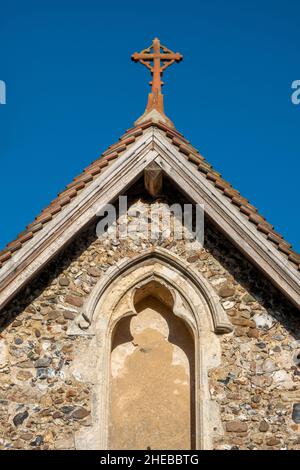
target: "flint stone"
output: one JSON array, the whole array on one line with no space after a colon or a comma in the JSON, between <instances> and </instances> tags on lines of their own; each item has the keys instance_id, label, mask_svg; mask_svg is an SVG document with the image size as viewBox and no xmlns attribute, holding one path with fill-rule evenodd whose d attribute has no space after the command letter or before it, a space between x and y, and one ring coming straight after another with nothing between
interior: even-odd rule
<instances>
[{"instance_id":1,"label":"flint stone","mask_svg":"<svg viewBox=\"0 0 300 470\"><path fill-rule=\"evenodd\" d=\"M59 285L63 287L69 286L70 282L70 281L67 277L63 276L64 277L59 278Z\"/></svg>"},{"instance_id":2,"label":"flint stone","mask_svg":"<svg viewBox=\"0 0 300 470\"><path fill-rule=\"evenodd\" d=\"M277 334L272 337L272 338L277 341L282 341L284 340L284 336L282 335L277 335Z\"/></svg>"},{"instance_id":3,"label":"flint stone","mask_svg":"<svg viewBox=\"0 0 300 470\"><path fill-rule=\"evenodd\" d=\"M274 320L268 313L264 312L265 313L256 313L253 317L253 319L258 329L263 329L268 330L273 326L274 322Z\"/></svg>"},{"instance_id":4,"label":"flint stone","mask_svg":"<svg viewBox=\"0 0 300 470\"><path fill-rule=\"evenodd\" d=\"M273 375L273 382L276 384L281 385L281 388L288 388L293 386L294 384L290 376L287 371L283 370L277 370Z\"/></svg>"},{"instance_id":5,"label":"flint stone","mask_svg":"<svg viewBox=\"0 0 300 470\"><path fill-rule=\"evenodd\" d=\"M40 358L36 361L35 360L34 367L37 368L46 368L51 364L52 360L50 357L45 356Z\"/></svg>"},{"instance_id":6,"label":"flint stone","mask_svg":"<svg viewBox=\"0 0 300 470\"><path fill-rule=\"evenodd\" d=\"M242 299L243 302L248 303L252 303L256 301L256 299L252 296L249 294L245 294Z\"/></svg>"},{"instance_id":7,"label":"flint stone","mask_svg":"<svg viewBox=\"0 0 300 470\"><path fill-rule=\"evenodd\" d=\"M24 361L17 364L17 367L22 368L34 368L34 363L32 361L28 360L26 361Z\"/></svg>"},{"instance_id":8,"label":"flint stone","mask_svg":"<svg viewBox=\"0 0 300 470\"><path fill-rule=\"evenodd\" d=\"M264 376L258 375L260 376L253 376L251 380L252 384L260 388L262 388L270 386L272 383L272 377L268 376Z\"/></svg>"},{"instance_id":9,"label":"flint stone","mask_svg":"<svg viewBox=\"0 0 300 470\"><path fill-rule=\"evenodd\" d=\"M61 410L64 414L68 414L72 412L74 409L74 407L72 406L65 405L67 406L63 406L61 409Z\"/></svg>"},{"instance_id":10,"label":"flint stone","mask_svg":"<svg viewBox=\"0 0 300 470\"><path fill-rule=\"evenodd\" d=\"M30 443L31 446L39 446L43 444L43 436L39 435L37 436L36 436L35 440Z\"/></svg>"},{"instance_id":11,"label":"flint stone","mask_svg":"<svg viewBox=\"0 0 300 470\"><path fill-rule=\"evenodd\" d=\"M29 441L33 438L33 434L30 432L21 432L20 434L20 438L26 441Z\"/></svg>"},{"instance_id":12,"label":"flint stone","mask_svg":"<svg viewBox=\"0 0 300 470\"><path fill-rule=\"evenodd\" d=\"M90 413L89 411L82 407L78 407L80 408L75 409L71 415L72 418L77 419L82 419L89 415Z\"/></svg>"},{"instance_id":13,"label":"flint stone","mask_svg":"<svg viewBox=\"0 0 300 470\"><path fill-rule=\"evenodd\" d=\"M76 316L77 315L70 311L66 311L63 313L64 319L69 320L73 320Z\"/></svg>"},{"instance_id":14,"label":"flint stone","mask_svg":"<svg viewBox=\"0 0 300 470\"><path fill-rule=\"evenodd\" d=\"M50 377L54 376L54 371L52 369L48 368L38 368L37 371L36 377L41 380L44 380Z\"/></svg>"},{"instance_id":15,"label":"flint stone","mask_svg":"<svg viewBox=\"0 0 300 470\"><path fill-rule=\"evenodd\" d=\"M32 378L32 374L29 371L25 370L21 370L17 375L17 379L25 381L30 379Z\"/></svg>"},{"instance_id":16,"label":"flint stone","mask_svg":"<svg viewBox=\"0 0 300 470\"><path fill-rule=\"evenodd\" d=\"M102 273L101 270L100 270L96 268L92 268L88 269L88 274L92 276L93 277L100 277Z\"/></svg>"},{"instance_id":17,"label":"flint stone","mask_svg":"<svg viewBox=\"0 0 300 470\"><path fill-rule=\"evenodd\" d=\"M274 361L271 359L266 359L264 362L262 367L264 372L269 373L271 373L277 370L278 370L278 368Z\"/></svg>"},{"instance_id":18,"label":"flint stone","mask_svg":"<svg viewBox=\"0 0 300 470\"><path fill-rule=\"evenodd\" d=\"M195 254L187 258L187 260L189 263L193 263L199 259L199 255L197 254Z\"/></svg>"},{"instance_id":19,"label":"flint stone","mask_svg":"<svg viewBox=\"0 0 300 470\"><path fill-rule=\"evenodd\" d=\"M230 301L226 301L223 303L223 307L225 310L229 310L233 308L235 304L235 302Z\"/></svg>"},{"instance_id":20,"label":"flint stone","mask_svg":"<svg viewBox=\"0 0 300 470\"><path fill-rule=\"evenodd\" d=\"M17 345L19 345L23 343L23 339L18 337L16 339L15 337L14 343Z\"/></svg>"},{"instance_id":21,"label":"flint stone","mask_svg":"<svg viewBox=\"0 0 300 470\"><path fill-rule=\"evenodd\" d=\"M217 286L226 282L228 280L225 278L220 278L216 279L213 279L211 282L212 285Z\"/></svg>"},{"instance_id":22,"label":"flint stone","mask_svg":"<svg viewBox=\"0 0 300 470\"><path fill-rule=\"evenodd\" d=\"M24 411L24 412L16 414L13 419L13 422L16 427L20 425L24 422L24 420L28 418L29 415L27 411Z\"/></svg>"},{"instance_id":23,"label":"flint stone","mask_svg":"<svg viewBox=\"0 0 300 470\"><path fill-rule=\"evenodd\" d=\"M47 314L47 319L50 320L55 320L59 317L60 313L56 311L52 311Z\"/></svg>"},{"instance_id":24,"label":"flint stone","mask_svg":"<svg viewBox=\"0 0 300 470\"><path fill-rule=\"evenodd\" d=\"M298 366L300 365L300 353L298 352L294 355L293 359L294 363ZM275 348L274 349L275 351Z\"/></svg>"},{"instance_id":25,"label":"flint stone","mask_svg":"<svg viewBox=\"0 0 300 470\"><path fill-rule=\"evenodd\" d=\"M80 297L75 296L71 295L67 295L65 298L65 302L75 306L77 307L81 307L83 304L83 299Z\"/></svg>"},{"instance_id":26,"label":"flint stone","mask_svg":"<svg viewBox=\"0 0 300 470\"><path fill-rule=\"evenodd\" d=\"M256 346L261 349L265 349L266 347L266 343L262 342L258 342L257 344L256 342Z\"/></svg>"},{"instance_id":27,"label":"flint stone","mask_svg":"<svg viewBox=\"0 0 300 470\"><path fill-rule=\"evenodd\" d=\"M266 444L269 446L275 446L280 444L280 440L275 437L273 437L269 439L266 442Z\"/></svg>"},{"instance_id":28,"label":"flint stone","mask_svg":"<svg viewBox=\"0 0 300 470\"><path fill-rule=\"evenodd\" d=\"M295 403L293 406L292 418L295 423L300 424L300 403Z\"/></svg>"},{"instance_id":29,"label":"flint stone","mask_svg":"<svg viewBox=\"0 0 300 470\"><path fill-rule=\"evenodd\" d=\"M247 335L249 338L253 338L258 339L259 337L259 331L255 328L250 328L248 331Z\"/></svg>"},{"instance_id":30,"label":"flint stone","mask_svg":"<svg viewBox=\"0 0 300 470\"><path fill-rule=\"evenodd\" d=\"M264 420L262 421L261 422L259 426L259 431L262 432L267 432L269 428L269 424Z\"/></svg>"},{"instance_id":31,"label":"flint stone","mask_svg":"<svg viewBox=\"0 0 300 470\"><path fill-rule=\"evenodd\" d=\"M244 327L248 327L252 328L255 325L252 320L247 319L243 318L235 317L231 317L231 321L233 325Z\"/></svg>"},{"instance_id":32,"label":"flint stone","mask_svg":"<svg viewBox=\"0 0 300 470\"><path fill-rule=\"evenodd\" d=\"M226 431L229 432L233 432L237 433L246 432L248 431L248 427L246 423L245 422L237 421L231 421L226 423Z\"/></svg>"},{"instance_id":33,"label":"flint stone","mask_svg":"<svg viewBox=\"0 0 300 470\"><path fill-rule=\"evenodd\" d=\"M223 287L219 289L219 293L220 297L225 298L233 296L235 293L235 289L230 286L226 285L228 286L223 286Z\"/></svg>"}]
</instances>

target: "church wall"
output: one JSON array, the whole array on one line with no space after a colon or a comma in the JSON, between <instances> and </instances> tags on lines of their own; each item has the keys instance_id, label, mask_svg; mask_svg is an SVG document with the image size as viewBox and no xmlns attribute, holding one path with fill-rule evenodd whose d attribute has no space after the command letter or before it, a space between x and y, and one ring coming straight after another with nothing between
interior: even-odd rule
<instances>
[{"instance_id":1,"label":"church wall","mask_svg":"<svg viewBox=\"0 0 300 470\"><path fill-rule=\"evenodd\" d=\"M217 404L223 426L217 426L212 438L215 449L300 449L300 426L292 418L293 406L300 402L300 313L254 268L238 252L212 225L206 222L204 248L200 251L187 248L184 241L165 240L152 242L140 239L137 233L134 239L111 242L108 237L97 238L95 224L88 228L25 289L2 312L0 325L0 449L75 449L74 435L80 429L91 426L91 395L93 383L85 380L73 365L75 355L92 340L89 336L70 336L67 331L97 282L109 267L125 257L131 257L156 244L165 247L186 260L206 278L219 295L223 306L234 327L234 332L218 336L221 345L222 357L220 366L209 371L209 386L211 397ZM140 206L147 221L146 211L149 199ZM155 204L163 206L173 201L161 200Z\"/></svg>"}]
</instances>

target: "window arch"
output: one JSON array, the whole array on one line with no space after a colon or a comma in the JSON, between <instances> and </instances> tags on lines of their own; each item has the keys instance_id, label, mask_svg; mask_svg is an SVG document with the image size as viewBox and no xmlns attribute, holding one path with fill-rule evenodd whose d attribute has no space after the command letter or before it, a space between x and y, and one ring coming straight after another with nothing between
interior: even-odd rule
<instances>
[{"instance_id":1,"label":"window arch","mask_svg":"<svg viewBox=\"0 0 300 470\"><path fill-rule=\"evenodd\" d=\"M150 449L163 450L195 448L195 352L193 335L183 320L173 314L174 303L172 295L168 288L156 281L150 281L134 292L134 307L137 314L120 319L113 331L112 338L109 409L109 428L108 445L109 449Z\"/></svg>"},{"instance_id":2,"label":"window arch","mask_svg":"<svg viewBox=\"0 0 300 470\"><path fill-rule=\"evenodd\" d=\"M208 370L219 365L221 355L218 334L232 332L232 327L228 320L217 295L204 277L177 256L164 249L151 250L129 260L124 260L106 272L96 285L94 290L84 307L78 322L78 327L69 334L82 334L94 336L86 353L86 361L93 356L98 378L95 382L92 413L93 425L89 430L80 431L76 437L76 447L88 449L107 449L109 445L110 359L114 333L119 322L138 315L137 299L152 286L156 285L169 296L168 302L172 304L172 311L175 316L182 320L190 332L194 346L194 423L195 433L194 446L198 449L211 449L212 422L219 423L217 405L210 398L208 383Z\"/></svg>"}]
</instances>

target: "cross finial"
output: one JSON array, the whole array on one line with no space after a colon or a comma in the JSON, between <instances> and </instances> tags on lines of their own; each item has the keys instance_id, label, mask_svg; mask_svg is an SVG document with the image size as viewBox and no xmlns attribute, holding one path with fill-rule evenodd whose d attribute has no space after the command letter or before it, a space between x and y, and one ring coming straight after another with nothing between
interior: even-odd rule
<instances>
[{"instance_id":1,"label":"cross finial","mask_svg":"<svg viewBox=\"0 0 300 470\"><path fill-rule=\"evenodd\" d=\"M146 66L151 71L152 79L150 83L152 89L149 95L145 114L140 119L144 118L144 116L154 110L162 115L166 120L170 122L164 113L163 98L161 91L163 83L161 79L163 74L164 70L175 62L180 62L184 57L180 54L172 51L161 45L159 39L155 38L153 41L151 46L143 50L139 53L135 52L131 57L134 62L139 62Z\"/></svg>"}]
</instances>

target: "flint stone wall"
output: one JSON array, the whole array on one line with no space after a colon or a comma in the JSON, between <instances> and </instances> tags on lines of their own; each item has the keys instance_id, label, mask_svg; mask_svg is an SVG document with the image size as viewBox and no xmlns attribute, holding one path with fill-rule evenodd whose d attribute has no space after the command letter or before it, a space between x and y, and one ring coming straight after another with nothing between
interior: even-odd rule
<instances>
[{"instance_id":1,"label":"flint stone wall","mask_svg":"<svg viewBox=\"0 0 300 470\"><path fill-rule=\"evenodd\" d=\"M295 405L300 402L300 314L217 230L213 225L206 221L204 246L202 250L194 250L181 240L146 240L132 229L136 236L127 240L111 241L107 234L97 239L95 223L84 231L27 287L2 312L0 322L0 449L75 449L74 433L80 428L91 426L90 399L93 383L86 383L72 365L75 351L85 347L89 337L67 335L68 326L72 323L97 282L109 267L125 257L131 257L155 245L163 246L186 260L208 280L218 294L230 320L234 326L234 333L219 336L222 349L222 364L209 372L210 396L218 404L223 427L222 432L217 431L213 437L215 449L300 449L300 422ZM144 218L148 222L147 212L152 203L158 209L168 210L167 205L173 203L168 197L152 202L146 197L137 201L132 196L132 204L137 204ZM135 221L131 205L129 212L134 227ZM178 197L173 190L173 198L178 202Z\"/></svg>"}]
</instances>

